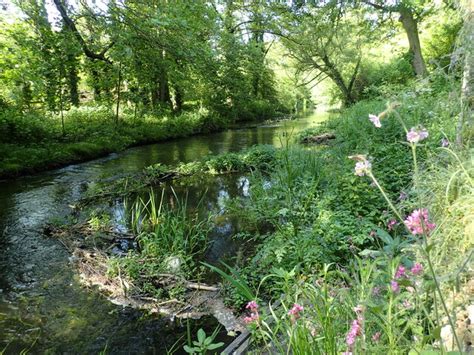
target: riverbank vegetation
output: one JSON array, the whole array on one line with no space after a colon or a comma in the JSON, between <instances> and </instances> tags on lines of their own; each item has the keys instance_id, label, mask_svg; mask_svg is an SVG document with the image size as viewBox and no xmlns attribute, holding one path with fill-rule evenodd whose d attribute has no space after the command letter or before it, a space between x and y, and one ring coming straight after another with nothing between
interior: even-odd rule
<instances>
[{"instance_id":1,"label":"riverbank vegetation","mask_svg":"<svg viewBox=\"0 0 474 355\"><path fill-rule=\"evenodd\" d=\"M249 332L251 353L325 354L471 352L474 332L473 297L474 198L472 133L474 52L473 10L469 2L382 1L266 2L227 1L191 2L108 2L106 10L84 2L76 7L54 0L58 23L50 23L44 2L28 1L19 5L30 27L17 22L4 30L4 59L7 69L1 94L0 125L4 139L1 145L3 175L94 156L130 146L220 129L230 124L298 113L313 105L333 108L329 120L297 134L288 132L280 137L281 147L255 146L241 152L230 152L171 167L157 163L130 177L91 183L73 213L74 224L52 230L90 271L107 293L144 301L133 306L150 309L173 303L172 317L191 309L202 313L209 298L195 298L194 289L219 295ZM218 194L216 206L194 197L189 206L187 191L179 196L175 190L224 175L237 180L241 195ZM223 242L239 246L236 252L211 262L206 258L221 223L236 220ZM197 352L208 351L201 331ZM31 64L16 66L21 56ZM185 351L194 352L189 338ZM219 286L214 285L217 275L222 278Z\"/></svg>"}]
</instances>

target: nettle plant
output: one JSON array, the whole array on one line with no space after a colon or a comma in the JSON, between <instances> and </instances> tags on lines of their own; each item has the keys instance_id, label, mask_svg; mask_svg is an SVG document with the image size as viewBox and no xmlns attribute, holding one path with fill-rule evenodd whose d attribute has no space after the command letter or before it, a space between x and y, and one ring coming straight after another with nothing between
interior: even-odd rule
<instances>
[{"instance_id":1,"label":"nettle plant","mask_svg":"<svg viewBox=\"0 0 474 355\"><path fill-rule=\"evenodd\" d=\"M434 347L463 349L433 265L431 253L434 246L430 241L440 230L430 219L428 209L423 206L421 200L413 203L416 207L406 215L393 203L373 172L371 158L365 155L355 155L348 157L356 162L354 172L359 177L368 177L378 189L396 218L389 221L387 227L388 231L397 231L394 237L384 230L378 229L374 232L384 244L380 250L366 250L361 253L362 259L356 257L346 269L339 269L332 265L326 265L323 272L315 280L308 276L300 282L292 283L292 288L282 288L283 297L281 307L258 308L258 298L247 304L247 316L245 320L257 341L265 347L298 354L320 354L344 351L348 354L370 351L420 351L429 346ZM405 131L407 143L411 149L414 166L413 182L415 190L420 179L417 158L417 147L430 135L424 127L418 126L408 129L396 110L397 104L392 104L380 115L369 115L369 119L377 128L381 128L383 120L395 116ZM454 344L444 344L440 335L444 316L452 331ZM448 140L442 140L442 149L447 150L461 163L454 152L447 148ZM398 200L406 200L408 196L402 191Z\"/></svg>"}]
</instances>

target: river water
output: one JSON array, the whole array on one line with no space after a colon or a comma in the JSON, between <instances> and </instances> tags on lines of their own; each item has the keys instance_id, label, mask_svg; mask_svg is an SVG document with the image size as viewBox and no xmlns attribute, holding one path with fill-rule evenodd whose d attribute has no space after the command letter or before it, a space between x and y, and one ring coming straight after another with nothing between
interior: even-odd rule
<instances>
[{"instance_id":1,"label":"river water","mask_svg":"<svg viewBox=\"0 0 474 355\"><path fill-rule=\"evenodd\" d=\"M206 155L241 150L256 144L270 144L279 146L303 129L314 126L326 118L326 114L318 114L296 120L279 122L252 128L234 129L212 134L200 135L134 148L103 158L28 177L0 182L0 354L16 354L26 350L32 353L98 353L104 350L108 353L150 353L163 354L185 333L186 327L181 324L171 324L155 316L146 316L142 312L128 308L114 305L96 291L84 288L69 261L70 255L58 241L44 236L42 230L44 224L68 216L71 211L70 206L80 199L87 186L99 180L111 179L139 172L143 167L156 163L170 165L197 160ZM234 178L216 177L207 180L200 185L178 187L182 193L205 197L190 199L190 203L201 199L208 209L220 209L226 199L247 193L248 183L244 176ZM229 248L228 238L232 233L232 223L223 223L215 229L218 235L208 254L209 261L217 260L221 257L225 247ZM201 327L212 330L218 323L209 317L192 323L193 329ZM116 209L118 216L123 208L118 205Z\"/></svg>"}]
</instances>

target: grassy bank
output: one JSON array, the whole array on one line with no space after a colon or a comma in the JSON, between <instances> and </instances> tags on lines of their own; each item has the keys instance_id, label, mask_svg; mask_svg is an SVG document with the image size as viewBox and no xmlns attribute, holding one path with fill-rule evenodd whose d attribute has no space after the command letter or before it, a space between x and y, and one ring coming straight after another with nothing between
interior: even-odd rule
<instances>
[{"instance_id":1,"label":"grassy bank","mask_svg":"<svg viewBox=\"0 0 474 355\"><path fill-rule=\"evenodd\" d=\"M226 283L229 303L244 314L252 335L256 354L270 346L283 353L308 354L352 352L380 353L409 353L429 350L444 351L469 347L472 328L466 312L473 299L471 254L474 210L472 150L468 142L466 147L454 147L454 119L459 111L456 83L433 77L431 82L408 87L391 98L389 104L381 100L363 101L346 110L339 116L318 129L303 133L302 137L330 131L336 134L335 142L319 150L294 146L286 150L271 175L251 177L251 198L232 201L233 211L252 233L236 236L255 247L252 254L237 264L239 279ZM268 310L263 308L283 295L282 307ZM369 113L380 118L381 128L369 120ZM254 290L249 300L248 289Z\"/></svg>"},{"instance_id":2,"label":"grassy bank","mask_svg":"<svg viewBox=\"0 0 474 355\"><path fill-rule=\"evenodd\" d=\"M6 178L50 169L103 156L112 152L116 152L132 146L147 144L204 133L220 130L230 125L230 121L224 118L220 118L206 110L200 110L173 115L169 113L149 114L138 118L133 114L122 113L119 122L115 123L115 117L111 111L100 107L82 107L77 109L72 109L64 115L64 132L60 115L34 112L28 114L5 110L0 113L0 134L2 138L0 145L0 178Z\"/></svg>"}]
</instances>

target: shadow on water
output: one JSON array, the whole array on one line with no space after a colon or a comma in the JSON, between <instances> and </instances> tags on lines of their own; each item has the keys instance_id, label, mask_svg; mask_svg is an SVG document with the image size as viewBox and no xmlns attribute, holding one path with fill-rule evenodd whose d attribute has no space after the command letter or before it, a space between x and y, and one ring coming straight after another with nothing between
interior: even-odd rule
<instances>
[{"instance_id":1,"label":"shadow on water","mask_svg":"<svg viewBox=\"0 0 474 355\"><path fill-rule=\"evenodd\" d=\"M135 310L111 304L95 290L82 287L75 271L70 265L68 252L57 241L43 236L42 227L48 221L66 219L70 212L69 206L79 199L88 185L100 179L117 177L137 172L147 165L158 163L170 165L197 160L206 155L240 150L256 144L272 144L277 146L289 136L286 132L296 132L325 120L325 115L317 115L298 120L246 129L230 130L213 134L197 136L135 148L100 159L33 176L0 183L0 301L0 352L5 348L5 354L14 354L22 351L60 353L97 353L106 348L111 353L164 353L187 331L184 325L172 324ZM239 247L232 244L231 237L236 231L237 221L228 220L223 213L223 207L226 199L248 193L248 181L242 176L220 177L183 186L173 186L181 196L187 195L190 208L205 194L203 208L222 215L213 232L213 243L206 258L215 263L227 253L232 253ZM209 317L198 321L193 321L193 329L203 326L210 331L218 324L213 318ZM116 221L123 217L123 204L119 202L114 210Z\"/></svg>"}]
</instances>

